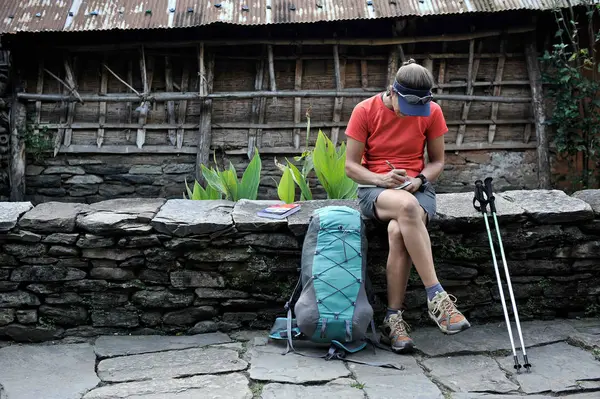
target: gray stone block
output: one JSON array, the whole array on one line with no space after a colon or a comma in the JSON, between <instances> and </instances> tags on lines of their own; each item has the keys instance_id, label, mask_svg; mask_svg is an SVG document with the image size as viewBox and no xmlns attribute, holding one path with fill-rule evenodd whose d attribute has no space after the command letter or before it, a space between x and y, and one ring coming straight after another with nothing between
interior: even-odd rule
<instances>
[{"instance_id":1,"label":"gray stone block","mask_svg":"<svg viewBox=\"0 0 600 399\"><path fill-rule=\"evenodd\" d=\"M183 237L191 235L203 235L216 233L226 231L233 227L233 220L231 214L234 206L234 202L221 200L215 201L205 201L177 200L173 199L166 202L154 218L151 223L154 228L161 233L170 234L179 237Z\"/></svg>"},{"instance_id":2,"label":"gray stone block","mask_svg":"<svg viewBox=\"0 0 600 399\"><path fill-rule=\"evenodd\" d=\"M10 230L16 226L20 216L34 208L30 202L0 202L0 232L5 232Z\"/></svg>"}]
</instances>

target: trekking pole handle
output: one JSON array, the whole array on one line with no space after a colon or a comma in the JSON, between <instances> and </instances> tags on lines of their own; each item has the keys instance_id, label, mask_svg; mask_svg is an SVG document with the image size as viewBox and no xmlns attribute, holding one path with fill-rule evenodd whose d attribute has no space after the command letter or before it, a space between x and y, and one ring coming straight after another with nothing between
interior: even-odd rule
<instances>
[{"instance_id":1,"label":"trekking pole handle","mask_svg":"<svg viewBox=\"0 0 600 399\"><path fill-rule=\"evenodd\" d=\"M487 177L484 181L486 195L487 197L487 201L488 201L490 205L490 209L492 213L496 213L495 200L495 198L493 194L493 190L492 183L493 179L491 177Z\"/></svg>"},{"instance_id":2,"label":"trekking pole handle","mask_svg":"<svg viewBox=\"0 0 600 399\"><path fill-rule=\"evenodd\" d=\"M473 201L473 205L476 210L483 213L487 213L486 208L488 202L484 195L484 188L483 183L480 179L475 182L475 189ZM475 204L479 203L479 205Z\"/></svg>"}]
</instances>

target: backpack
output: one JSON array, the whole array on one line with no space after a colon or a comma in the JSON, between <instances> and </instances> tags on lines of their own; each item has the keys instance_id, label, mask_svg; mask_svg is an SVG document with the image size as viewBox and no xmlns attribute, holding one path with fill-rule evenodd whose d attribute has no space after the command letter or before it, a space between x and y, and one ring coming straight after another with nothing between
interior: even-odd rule
<instances>
[{"instance_id":1,"label":"backpack","mask_svg":"<svg viewBox=\"0 0 600 399\"><path fill-rule=\"evenodd\" d=\"M293 345L293 339L303 339L319 344L331 344L327 354L320 356L326 359L345 359L347 353L355 353L365 348L368 342L375 341L374 347L378 345L373 319L373 311L367 292L367 254L368 245L365 228L360 212L347 206L328 206L316 210L312 213L302 249L301 274L295 289L285 306L287 317L277 319L270 333L270 338L287 340L286 354L291 351L304 356L311 356L296 351ZM296 318L292 317L292 301L300 286L302 287L300 295L293 308ZM368 363L350 360L357 363L398 368L393 365ZM367 330L370 325L372 331L373 341L367 339Z\"/></svg>"}]
</instances>

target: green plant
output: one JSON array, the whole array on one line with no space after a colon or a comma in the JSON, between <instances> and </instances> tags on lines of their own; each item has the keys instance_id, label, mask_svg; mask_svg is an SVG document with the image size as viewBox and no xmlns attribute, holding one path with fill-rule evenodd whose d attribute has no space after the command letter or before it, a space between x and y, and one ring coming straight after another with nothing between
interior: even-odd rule
<instances>
[{"instance_id":1,"label":"green plant","mask_svg":"<svg viewBox=\"0 0 600 399\"><path fill-rule=\"evenodd\" d=\"M321 184L327 193L329 199L352 199L357 197L357 183L348 177L345 172L346 150L345 142L340 147L336 149L332 141L319 130L317 141L313 153L313 157L314 169Z\"/></svg>"},{"instance_id":2,"label":"green plant","mask_svg":"<svg viewBox=\"0 0 600 399\"><path fill-rule=\"evenodd\" d=\"M600 70L595 48L600 40L600 32L594 32L594 19L600 15L600 5L593 5L591 0L585 9L587 43L581 43L582 32L580 32L578 17L572 7L554 10L555 19L558 29L555 35L556 41L551 50L544 53L540 60L543 67L542 80L546 84L548 96L555 106L551 118L547 123L555 128L553 142L559 154L569 162L581 155L583 167L581 174L574 179L584 188L590 187L590 179L600 168L589 169L590 164L597 165L600 161L600 83L597 78ZM568 170L578 170L572 164Z\"/></svg>"},{"instance_id":3,"label":"green plant","mask_svg":"<svg viewBox=\"0 0 600 399\"><path fill-rule=\"evenodd\" d=\"M244 199L256 200L258 196L258 190L262 168L262 164L258 150L255 149L253 157L243 173L241 180L238 180L237 172L231 161L228 169L222 171L217 167L208 168L204 165L201 165L201 169L202 175L206 181L207 185L205 189L195 180L193 192L190 190L186 180L186 188L188 195L188 199L196 199L200 200L213 199L222 199L224 196L226 200L237 201ZM213 155L215 165L217 164L215 155Z\"/></svg>"},{"instance_id":4,"label":"green plant","mask_svg":"<svg viewBox=\"0 0 600 399\"><path fill-rule=\"evenodd\" d=\"M44 158L44 154L52 150L53 148L53 143L49 130L46 126L39 128L32 123L28 123L24 132L20 132L23 139L27 153L32 156L32 157L35 162L39 162Z\"/></svg>"}]
</instances>

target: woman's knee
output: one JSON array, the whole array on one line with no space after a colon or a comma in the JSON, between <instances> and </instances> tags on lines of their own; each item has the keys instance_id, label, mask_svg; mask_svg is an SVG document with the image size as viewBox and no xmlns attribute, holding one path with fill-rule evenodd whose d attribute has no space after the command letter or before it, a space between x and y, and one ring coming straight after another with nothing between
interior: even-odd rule
<instances>
[{"instance_id":1,"label":"woman's knee","mask_svg":"<svg viewBox=\"0 0 600 399\"><path fill-rule=\"evenodd\" d=\"M423 213L420 205L417 199L413 196L405 198L402 198L402 200L398 202L397 211L398 219L405 219L417 220L421 219Z\"/></svg>"}]
</instances>

